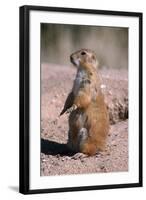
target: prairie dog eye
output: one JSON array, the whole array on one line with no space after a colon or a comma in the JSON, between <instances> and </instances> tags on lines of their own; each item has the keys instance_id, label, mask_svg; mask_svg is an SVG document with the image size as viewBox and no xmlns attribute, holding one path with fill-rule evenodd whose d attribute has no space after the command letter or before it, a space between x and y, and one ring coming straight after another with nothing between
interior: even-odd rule
<instances>
[{"instance_id":1,"label":"prairie dog eye","mask_svg":"<svg viewBox=\"0 0 146 200\"><path fill-rule=\"evenodd\" d=\"M82 50L81 55L86 55L86 53L87 52L83 51Z\"/></svg>"}]
</instances>

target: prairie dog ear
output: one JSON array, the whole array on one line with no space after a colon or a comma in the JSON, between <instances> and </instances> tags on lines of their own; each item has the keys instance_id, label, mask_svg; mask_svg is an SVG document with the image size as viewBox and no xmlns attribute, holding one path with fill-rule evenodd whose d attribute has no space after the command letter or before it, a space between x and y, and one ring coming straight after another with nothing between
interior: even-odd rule
<instances>
[{"instance_id":1,"label":"prairie dog ear","mask_svg":"<svg viewBox=\"0 0 146 200\"><path fill-rule=\"evenodd\" d=\"M97 59L96 55L93 54L91 57L92 63L93 61L93 66L97 69L99 65L99 63Z\"/></svg>"}]
</instances>

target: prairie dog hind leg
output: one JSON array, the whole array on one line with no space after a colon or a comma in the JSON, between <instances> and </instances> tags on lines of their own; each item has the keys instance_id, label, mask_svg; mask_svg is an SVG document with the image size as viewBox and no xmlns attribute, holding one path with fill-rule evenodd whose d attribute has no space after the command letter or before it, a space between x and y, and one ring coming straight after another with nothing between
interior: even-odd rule
<instances>
[{"instance_id":1,"label":"prairie dog hind leg","mask_svg":"<svg viewBox=\"0 0 146 200\"><path fill-rule=\"evenodd\" d=\"M77 134L76 138L73 138L73 135L70 131L68 134L68 141L67 145L69 149L76 153L78 152L83 153L82 151L82 147L86 142L88 138L88 133L87 129L83 127L83 128L80 129Z\"/></svg>"}]
</instances>

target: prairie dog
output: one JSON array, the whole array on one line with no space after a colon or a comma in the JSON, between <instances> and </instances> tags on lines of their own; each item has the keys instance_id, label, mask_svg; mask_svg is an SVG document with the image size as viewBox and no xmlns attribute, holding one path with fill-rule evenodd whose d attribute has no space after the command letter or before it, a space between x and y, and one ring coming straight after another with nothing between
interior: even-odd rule
<instances>
[{"instance_id":1,"label":"prairie dog","mask_svg":"<svg viewBox=\"0 0 146 200\"><path fill-rule=\"evenodd\" d=\"M104 149L109 128L109 121L107 109L104 101L104 97L102 93L101 88L100 77L97 71L98 66L98 62L95 54L93 51L86 49L82 49L70 55L70 59L73 65L77 66L77 72L72 89L66 100L64 107L60 115L61 115L65 112L70 113L69 118L69 123L68 142L67 144L70 149L76 152L81 152L90 155L94 155L98 151L102 151Z\"/></svg>"}]
</instances>

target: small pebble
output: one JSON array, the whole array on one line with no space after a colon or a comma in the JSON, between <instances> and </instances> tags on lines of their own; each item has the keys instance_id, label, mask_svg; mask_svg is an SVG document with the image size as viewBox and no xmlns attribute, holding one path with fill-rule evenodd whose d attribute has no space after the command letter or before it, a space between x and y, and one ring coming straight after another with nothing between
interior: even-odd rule
<instances>
[{"instance_id":1,"label":"small pebble","mask_svg":"<svg viewBox=\"0 0 146 200\"><path fill-rule=\"evenodd\" d=\"M52 98L51 103L55 103L56 101L56 99L53 99Z\"/></svg>"},{"instance_id":2,"label":"small pebble","mask_svg":"<svg viewBox=\"0 0 146 200\"><path fill-rule=\"evenodd\" d=\"M107 94L112 95L112 92L110 91L107 92L109 93Z\"/></svg>"}]
</instances>

